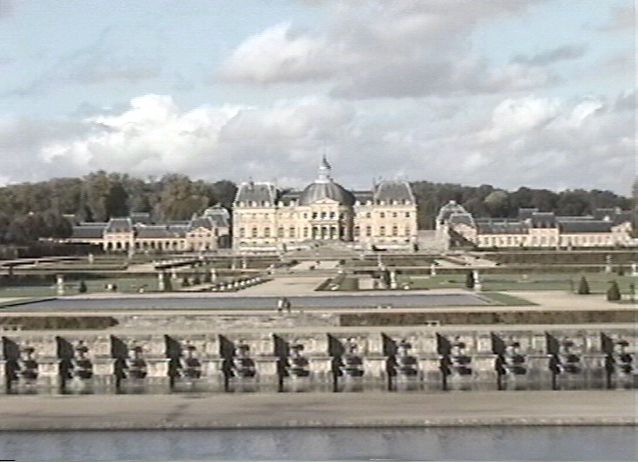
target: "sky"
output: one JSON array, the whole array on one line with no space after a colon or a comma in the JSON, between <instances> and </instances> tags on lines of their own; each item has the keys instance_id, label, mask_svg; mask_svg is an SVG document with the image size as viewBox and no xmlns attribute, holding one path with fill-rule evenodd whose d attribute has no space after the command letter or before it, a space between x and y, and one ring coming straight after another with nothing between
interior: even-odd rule
<instances>
[{"instance_id":1,"label":"sky","mask_svg":"<svg viewBox=\"0 0 638 462\"><path fill-rule=\"evenodd\" d=\"M628 195L636 173L635 77L636 73L636 14L633 0L395 0L391 1L267 0L222 1L218 0L0 0L0 185L82 174L98 170L115 171L145 178L179 172L205 180L274 181L281 187L300 187L313 180L320 157L325 153L331 162L335 179L348 188L368 188L376 178L494 185L501 188L606 189Z\"/></svg>"}]
</instances>

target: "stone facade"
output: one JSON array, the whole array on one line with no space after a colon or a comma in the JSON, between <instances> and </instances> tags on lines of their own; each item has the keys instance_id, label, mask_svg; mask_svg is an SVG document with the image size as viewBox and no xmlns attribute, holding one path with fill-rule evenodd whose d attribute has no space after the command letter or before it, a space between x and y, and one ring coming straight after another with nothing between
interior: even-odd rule
<instances>
[{"instance_id":1,"label":"stone facade","mask_svg":"<svg viewBox=\"0 0 638 462\"><path fill-rule=\"evenodd\" d=\"M384 181L374 186L372 191L349 191L334 181L331 175L331 166L324 157L320 165L317 179L302 191L281 191L273 183L247 182L240 184L233 207L233 249L244 251L281 250L304 246L313 241L350 243L354 247L370 249L413 249L416 243L417 229L417 217L416 202L408 183L403 181Z\"/></svg>"},{"instance_id":2,"label":"stone facade","mask_svg":"<svg viewBox=\"0 0 638 462\"><path fill-rule=\"evenodd\" d=\"M520 209L517 219L501 218L492 219L475 218L457 203L451 201L440 210L436 223L437 233L447 236L448 241L454 236L480 248L567 248L628 247L635 244L631 236L632 229L630 212L617 209L597 209L592 215L575 217L565 216L558 216L550 212L540 212L536 209Z\"/></svg>"},{"instance_id":3,"label":"stone facade","mask_svg":"<svg viewBox=\"0 0 638 462\"><path fill-rule=\"evenodd\" d=\"M199 252L215 250L230 246L230 214L226 209L216 206L208 209L200 216L187 221L156 224L150 223L148 219L144 219L134 215L124 218L114 218L105 223L81 223L73 228L73 235L65 241L72 243L87 243L101 246L105 251L125 252L162 251L170 252L179 251L195 251Z\"/></svg>"}]
</instances>

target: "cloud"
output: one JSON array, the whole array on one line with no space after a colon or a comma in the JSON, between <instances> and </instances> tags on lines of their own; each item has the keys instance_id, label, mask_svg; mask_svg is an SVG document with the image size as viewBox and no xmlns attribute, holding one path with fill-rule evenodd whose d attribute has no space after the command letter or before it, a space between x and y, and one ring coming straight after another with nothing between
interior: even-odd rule
<instances>
[{"instance_id":1,"label":"cloud","mask_svg":"<svg viewBox=\"0 0 638 462\"><path fill-rule=\"evenodd\" d=\"M14 0L0 0L0 19L8 17L12 15L14 11L15 7L15 3Z\"/></svg>"},{"instance_id":2,"label":"cloud","mask_svg":"<svg viewBox=\"0 0 638 462\"><path fill-rule=\"evenodd\" d=\"M524 12L533 1L516 1L467 2L460 0L433 0L418 2L407 0L389 2L355 2L341 3L334 7L334 20L324 33L296 29L289 23L279 24L248 38L235 49L221 66L220 75L225 81L256 85L267 85L325 81L333 86L332 95L349 98L404 97L437 94L462 94L527 89L544 85L552 79L546 70L534 68L526 63L516 63L500 68L492 68L483 58L468 51L468 42L472 31L483 23L500 17Z\"/></svg>"},{"instance_id":3,"label":"cloud","mask_svg":"<svg viewBox=\"0 0 638 462\"><path fill-rule=\"evenodd\" d=\"M511 62L522 64L526 64L534 66L543 66L557 62L579 59L584 56L587 49L585 45L579 44L573 44L569 45L565 45L541 52L531 56L522 55L518 55L513 58Z\"/></svg>"},{"instance_id":4,"label":"cloud","mask_svg":"<svg viewBox=\"0 0 638 462\"><path fill-rule=\"evenodd\" d=\"M611 16L607 23L599 28L600 31L609 32L635 31L636 25L636 16L635 5L625 5L627 6L613 7L611 10Z\"/></svg>"},{"instance_id":5,"label":"cloud","mask_svg":"<svg viewBox=\"0 0 638 462\"><path fill-rule=\"evenodd\" d=\"M314 178L316 164L323 151L327 152L335 168L335 177L347 187L369 188L371 178L382 175L386 178L401 176L409 179L477 184L490 183L500 187L517 188L522 185L551 188L586 187L628 192L632 181L635 144L633 113L625 108L634 94L628 90L615 98L585 97L571 100L530 95L519 97L489 98L491 109L438 118L439 107L405 102L388 111L381 100L363 105L353 101L317 96L278 101L268 106L205 105L183 110L169 95L145 95L134 98L125 108L100 110L84 118L78 123L62 120L0 119L0 172L9 181L32 180L41 177L79 175L100 169L142 176L179 172L211 180L226 178L237 181L249 179L278 180L279 185L301 187Z\"/></svg>"},{"instance_id":6,"label":"cloud","mask_svg":"<svg viewBox=\"0 0 638 462\"><path fill-rule=\"evenodd\" d=\"M161 54L157 46L142 45L149 43L157 43L157 40L145 40L140 37L144 35L153 36L156 32L135 30L136 40L132 42L123 39L126 35L126 27L108 27L102 31L96 41L71 53L58 58L55 63L30 82L5 94L19 96L41 93L53 87L72 84L89 85L96 85L114 82L122 82L130 84L151 79L160 75L162 69Z\"/></svg>"}]
</instances>

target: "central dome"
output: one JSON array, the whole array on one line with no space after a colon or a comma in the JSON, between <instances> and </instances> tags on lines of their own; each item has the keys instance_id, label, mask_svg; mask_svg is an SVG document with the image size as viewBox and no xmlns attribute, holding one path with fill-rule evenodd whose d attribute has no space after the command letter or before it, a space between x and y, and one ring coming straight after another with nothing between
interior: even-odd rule
<instances>
[{"instance_id":1,"label":"central dome","mask_svg":"<svg viewBox=\"0 0 638 462\"><path fill-rule=\"evenodd\" d=\"M299 201L299 205L309 205L323 199L330 199L335 201L342 205L352 206L355 202L355 198L353 194L334 181L331 177L331 166L324 155L321 160L318 171L318 176L314 183L307 186L300 195Z\"/></svg>"},{"instance_id":2,"label":"central dome","mask_svg":"<svg viewBox=\"0 0 638 462\"><path fill-rule=\"evenodd\" d=\"M299 205L309 205L323 199L331 199L342 205L352 206L355 201L354 195L337 183L333 181L328 181L326 182L316 182L309 185L302 191L299 201Z\"/></svg>"}]
</instances>

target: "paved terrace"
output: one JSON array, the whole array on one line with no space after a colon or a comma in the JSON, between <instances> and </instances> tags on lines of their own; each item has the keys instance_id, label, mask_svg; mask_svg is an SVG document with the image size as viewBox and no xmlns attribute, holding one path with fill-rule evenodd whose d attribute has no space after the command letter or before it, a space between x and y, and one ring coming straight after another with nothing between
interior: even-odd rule
<instances>
[{"instance_id":1,"label":"paved terrace","mask_svg":"<svg viewBox=\"0 0 638 462\"><path fill-rule=\"evenodd\" d=\"M0 396L1 419L0 430L98 430L229 428L373 427L483 426L488 425L636 425L636 392L625 390L611 391L539 391L448 393L337 393L235 394L231 397L225 394L111 395L76 395Z\"/></svg>"}]
</instances>

